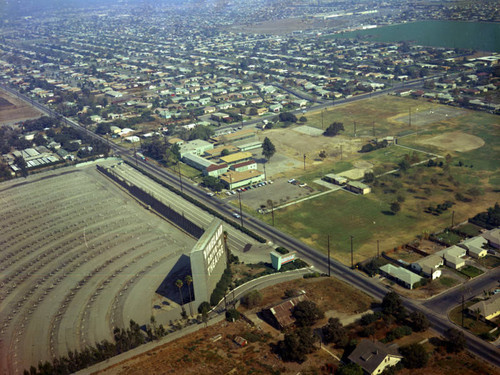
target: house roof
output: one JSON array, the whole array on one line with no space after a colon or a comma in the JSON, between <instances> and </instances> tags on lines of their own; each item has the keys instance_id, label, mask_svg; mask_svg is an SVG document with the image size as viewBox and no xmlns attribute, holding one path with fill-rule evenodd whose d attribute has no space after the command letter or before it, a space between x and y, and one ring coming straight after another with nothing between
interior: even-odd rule
<instances>
[{"instance_id":1,"label":"house roof","mask_svg":"<svg viewBox=\"0 0 500 375\"><path fill-rule=\"evenodd\" d=\"M278 323L282 328L289 326L294 323L294 319L292 315L292 309L300 302L305 300L306 297L303 293L302 295L295 297L280 303L271 307L269 310L274 317Z\"/></svg>"},{"instance_id":2,"label":"house roof","mask_svg":"<svg viewBox=\"0 0 500 375\"><path fill-rule=\"evenodd\" d=\"M466 255L466 250L458 246L454 245L452 246L447 248L439 251L434 254L447 258L446 257L447 255L457 257L459 258Z\"/></svg>"},{"instance_id":3,"label":"house roof","mask_svg":"<svg viewBox=\"0 0 500 375\"><path fill-rule=\"evenodd\" d=\"M488 242L485 238L480 236L477 236L466 240L461 243L461 245L464 245L469 251L469 253L478 254L482 253L482 252L486 251L483 247Z\"/></svg>"},{"instance_id":4,"label":"house roof","mask_svg":"<svg viewBox=\"0 0 500 375\"><path fill-rule=\"evenodd\" d=\"M212 164L206 168L206 171L209 172L221 169L228 168L228 165L226 164Z\"/></svg>"},{"instance_id":5,"label":"house roof","mask_svg":"<svg viewBox=\"0 0 500 375\"><path fill-rule=\"evenodd\" d=\"M404 268L395 266L389 263L381 267L380 266L380 270L408 284L413 286L417 282L419 282L422 278L418 275Z\"/></svg>"},{"instance_id":6,"label":"house roof","mask_svg":"<svg viewBox=\"0 0 500 375\"><path fill-rule=\"evenodd\" d=\"M365 371L370 374L371 374L377 369L387 356L392 356L398 358L403 358L398 353L396 347L388 347L377 340L373 342L367 339L363 339L349 356L348 359L352 362L358 364Z\"/></svg>"},{"instance_id":7,"label":"house roof","mask_svg":"<svg viewBox=\"0 0 500 375\"><path fill-rule=\"evenodd\" d=\"M482 317L486 317L495 314L500 311L500 293L493 296L487 300L481 301L474 304L469 307L469 311L473 312L478 310Z\"/></svg>"},{"instance_id":8,"label":"house roof","mask_svg":"<svg viewBox=\"0 0 500 375\"><path fill-rule=\"evenodd\" d=\"M488 240L490 243L495 244L498 246L500 243L500 228L496 228L482 234L481 236Z\"/></svg>"},{"instance_id":9,"label":"house roof","mask_svg":"<svg viewBox=\"0 0 500 375\"><path fill-rule=\"evenodd\" d=\"M415 263L420 265L423 269L425 266L433 268L435 268L443 264L443 259L439 256L433 254L419 260Z\"/></svg>"}]
</instances>

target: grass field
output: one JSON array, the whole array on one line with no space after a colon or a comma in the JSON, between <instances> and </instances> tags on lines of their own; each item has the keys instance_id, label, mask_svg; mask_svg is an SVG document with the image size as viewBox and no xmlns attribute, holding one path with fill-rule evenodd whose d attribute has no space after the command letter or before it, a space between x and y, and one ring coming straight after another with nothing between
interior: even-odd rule
<instances>
[{"instance_id":1,"label":"grass field","mask_svg":"<svg viewBox=\"0 0 500 375\"><path fill-rule=\"evenodd\" d=\"M444 286L447 287L451 287L457 284L458 282L459 281L455 279L450 277L442 277L440 278L439 279L439 283Z\"/></svg>"},{"instance_id":2,"label":"grass field","mask_svg":"<svg viewBox=\"0 0 500 375\"><path fill-rule=\"evenodd\" d=\"M398 139L398 144L409 148L393 146L363 154L357 153L353 146L350 153L344 152L342 160L339 155L334 155L308 166L305 172L296 170L294 177L309 183L329 173L338 173L371 165L376 174L396 168L398 163L406 157L417 156L416 161L427 160L430 152L442 155L440 167L429 167L425 165L410 168L407 172L384 176L371 183L372 193L365 196L358 196L342 191L334 192L275 212L276 226L319 250L326 251L327 235L331 236L334 257L350 265L350 238L352 234L356 262L376 254L376 241L380 240L380 251L391 249L413 239L424 232L433 233L450 226L454 212L454 223L461 222L493 205L498 199L497 188L493 183L500 180L499 164L492 155L500 152L500 142L497 135L499 128L498 116L440 105L421 100L389 96L379 97L337 106L329 110L309 113L307 125L319 128L334 121L344 122L345 131L340 140L346 144L351 141L357 146L364 144L372 134L372 121L375 121L376 137L391 135L410 134ZM401 119L412 107L412 113L451 113L436 122L427 123L421 118L422 125L410 131ZM454 204L438 216L423 212L429 207L435 207L450 200ZM448 133L452 142L427 142L431 138ZM401 203L401 211L394 215L390 211L390 204L397 200ZM286 146L294 151L293 137L289 137ZM356 138L352 138L354 121L356 121ZM270 215L261 217L267 222L271 221ZM462 152L455 149L470 150ZM366 140L359 139L366 135Z\"/></svg>"},{"instance_id":3,"label":"grass field","mask_svg":"<svg viewBox=\"0 0 500 375\"><path fill-rule=\"evenodd\" d=\"M468 265L467 265L460 269L460 271L461 273L472 278L476 277L484 273L483 271L475 267Z\"/></svg>"}]
</instances>

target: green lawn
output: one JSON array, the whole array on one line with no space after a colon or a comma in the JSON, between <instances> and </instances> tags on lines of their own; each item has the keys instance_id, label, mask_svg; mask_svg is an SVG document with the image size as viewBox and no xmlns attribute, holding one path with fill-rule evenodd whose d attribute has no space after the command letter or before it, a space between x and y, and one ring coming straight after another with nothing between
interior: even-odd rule
<instances>
[{"instance_id":1,"label":"green lawn","mask_svg":"<svg viewBox=\"0 0 500 375\"><path fill-rule=\"evenodd\" d=\"M459 235L453 232L449 231L448 232L444 232L439 234L435 236L438 240L443 242L451 246L459 243L462 239Z\"/></svg>"},{"instance_id":2,"label":"green lawn","mask_svg":"<svg viewBox=\"0 0 500 375\"><path fill-rule=\"evenodd\" d=\"M462 268L458 271L461 273L472 278L476 277L484 273L483 271L475 267L468 265L467 265Z\"/></svg>"},{"instance_id":3,"label":"green lawn","mask_svg":"<svg viewBox=\"0 0 500 375\"><path fill-rule=\"evenodd\" d=\"M453 278L449 277L442 277L440 278L439 279L439 283L444 286L447 287L451 287L457 284L458 284L459 281Z\"/></svg>"}]
</instances>

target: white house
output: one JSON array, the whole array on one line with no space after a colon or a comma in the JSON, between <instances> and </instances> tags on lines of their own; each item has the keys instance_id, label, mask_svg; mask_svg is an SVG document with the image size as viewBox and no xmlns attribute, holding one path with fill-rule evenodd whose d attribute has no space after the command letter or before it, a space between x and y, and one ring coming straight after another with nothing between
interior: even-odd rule
<instances>
[{"instance_id":1,"label":"white house","mask_svg":"<svg viewBox=\"0 0 500 375\"><path fill-rule=\"evenodd\" d=\"M483 257L487 255L487 251L484 247L488 242L485 238L480 236L477 236L463 241L460 245L466 248L468 252L468 255L474 258L478 259Z\"/></svg>"}]
</instances>

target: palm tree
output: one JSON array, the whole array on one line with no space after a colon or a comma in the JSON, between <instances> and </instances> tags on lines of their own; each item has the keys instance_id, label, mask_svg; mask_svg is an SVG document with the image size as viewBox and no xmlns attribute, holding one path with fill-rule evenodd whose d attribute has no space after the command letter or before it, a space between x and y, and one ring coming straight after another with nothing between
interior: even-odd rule
<instances>
[{"instance_id":1,"label":"palm tree","mask_svg":"<svg viewBox=\"0 0 500 375\"><path fill-rule=\"evenodd\" d=\"M182 280L178 279L175 283L175 285L179 288L180 298L180 304L182 307L183 302L183 298L181 288L183 287L183 283Z\"/></svg>"},{"instance_id":2,"label":"palm tree","mask_svg":"<svg viewBox=\"0 0 500 375\"><path fill-rule=\"evenodd\" d=\"M188 287L189 295L190 308L191 316L193 315L192 306L192 293L190 285L192 284L193 280L191 275L187 275L185 278L185 283L186 283Z\"/></svg>"}]
</instances>

